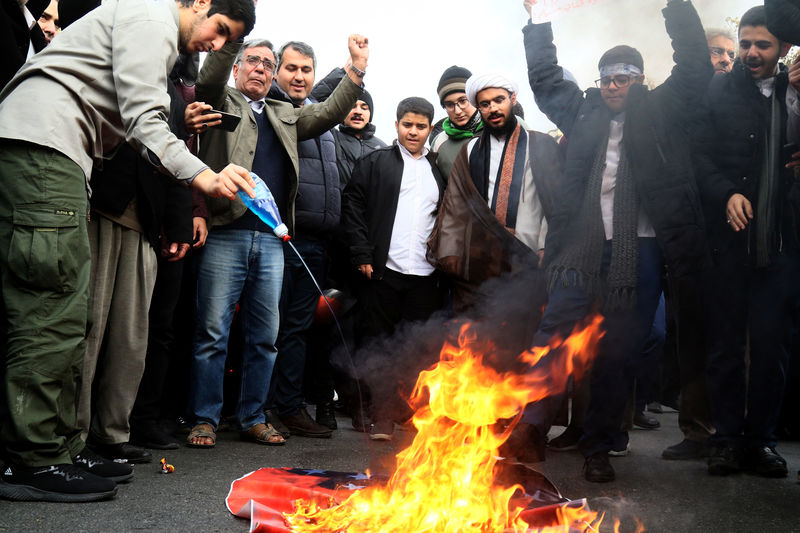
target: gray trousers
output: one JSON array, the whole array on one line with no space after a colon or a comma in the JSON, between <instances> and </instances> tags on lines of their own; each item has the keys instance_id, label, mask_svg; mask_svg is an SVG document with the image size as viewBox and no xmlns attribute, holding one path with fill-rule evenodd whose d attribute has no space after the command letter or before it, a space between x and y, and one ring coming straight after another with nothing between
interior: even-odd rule
<instances>
[{"instance_id":1,"label":"gray trousers","mask_svg":"<svg viewBox=\"0 0 800 533\"><path fill-rule=\"evenodd\" d=\"M154 251L141 233L127 228L104 217L93 215L88 227L91 255L90 298L89 302L92 324L87 337L78 407L78 425L85 439L90 432L92 439L104 445L128 442L130 432L129 419L144 370L148 335L148 313L157 271L157 263Z\"/></svg>"}]
</instances>

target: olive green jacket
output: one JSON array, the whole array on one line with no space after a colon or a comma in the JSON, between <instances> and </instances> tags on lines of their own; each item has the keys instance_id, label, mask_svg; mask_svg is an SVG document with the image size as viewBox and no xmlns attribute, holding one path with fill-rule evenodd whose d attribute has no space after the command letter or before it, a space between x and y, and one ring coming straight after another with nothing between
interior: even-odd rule
<instances>
[{"instance_id":1,"label":"olive green jacket","mask_svg":"<svg viewBox=\"0 0 800 533\"><path fill-rule=\"evenodd\" d=\"M243 117L234 132L227 132L219 128L212 128L200 137L199 157L212 169L218 172L231 162L251 171L258 137L258 127L251 108L243 94L227 84L240 43L228 43L219 51L208 55L200 71L196 86L196 99L211 105L215 109ZM299 163L297 143L320 135L343 121L361 94L363 89L345 76L331 95L325 102L296 108L290 103L267 98L264 112L292 162L287 168L287 225L291 234L294 229L294 204L298 187ZM229 224L243 215L247 209L240 199L233 201L223 198L207 198L210 227Z\"/></svg>"}]
</instances>

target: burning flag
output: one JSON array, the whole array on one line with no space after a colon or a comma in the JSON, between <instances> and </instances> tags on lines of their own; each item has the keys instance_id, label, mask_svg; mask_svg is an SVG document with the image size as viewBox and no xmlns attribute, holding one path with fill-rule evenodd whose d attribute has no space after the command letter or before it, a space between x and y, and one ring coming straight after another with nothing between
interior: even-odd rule
<instances>
[{"instance_id":1,"label":"burning flag","mask_svg":"<svg viewBox=\"0 0 800 533\"><path fill-rule=\"evenodd\" d=\"M411 445L397 455L395 471L387 481L368 479L340 479L315 485L312 491L306 483L295 484L294 503L287 499L293 494L282 494L283 502L268 502L268 507L285 513L285 523L272 514L274 528L263 531L332 532L409 532L456 533L498 531L592 531L602 518L588 509L584 502L567 502L542 475L522 465L500 461L498 450L518 422L525 405L564 390L569 376L580 369L588 367L602 333L600 316L595 316L564 340L554 338L548 346L524 352L519 360L533 367L527 372L500 372L485 364L478 342L468 325L462 327L457 344L445 343L438 364L421 373L409 402L416 410L412 421L417 433ZM498 432L496 421L511 418L511 424Z\"/></svg>"}]
</instances>

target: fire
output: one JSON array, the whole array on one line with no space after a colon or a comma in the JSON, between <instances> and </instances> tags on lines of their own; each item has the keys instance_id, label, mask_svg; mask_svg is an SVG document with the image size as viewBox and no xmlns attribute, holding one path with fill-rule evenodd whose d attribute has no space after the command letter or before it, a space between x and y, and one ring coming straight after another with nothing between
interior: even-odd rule
<instances>
[{"instance_id":1,"label":"fire","mask_svg":"<svg viewBox=\"0 0 800 533\"><path fill-rule=\"evenodd\" d=\"M519 360L534 366L528 373L501 373L483 364L482 356L470 348L478 344L468 325L462 327L457 345L445 343L438 364L420 374L409 403L417 408L413 420L417 433L411 445L397 455L396 470L386 485L370 487L354 492L344 502L297 501L295 513L286 517L290 527L296 532L424 532L447 533L529 531L530 527L520 516L525 505L511 498L522 486L501 487L494 483L498 450L518 421L525 405L564 389L570 374L581 371L595 354L597 343L602 335L600 316L594 316L583 329L577 328L566 340L553 339L548 346L524 352ZM602 518L582 507L564 506L558 510L558 522L536 531L593 531ZM512 423L499 434L494 428L499 419L512 419ZM558 356L546 357L552 352L559 352Z\"/></svg>"}]
</instances>

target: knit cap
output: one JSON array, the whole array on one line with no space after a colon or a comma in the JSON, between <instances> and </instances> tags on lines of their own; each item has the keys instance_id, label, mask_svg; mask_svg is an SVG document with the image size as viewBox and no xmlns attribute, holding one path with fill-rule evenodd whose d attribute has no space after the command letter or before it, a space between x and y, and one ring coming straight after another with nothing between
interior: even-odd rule
<instances>
[{"instance_id":1,"label":"knit cap","mask_svg":"<svg viewBox=\"0 0 800 533\"><path fill-rule=\"evenodd\" d=\"M465 92L466 81L472 74L468 69L454 65L445 70L440 79L438 84L437 91L440 101L443 105L444 98L454 92Z\"/></svg>"}]
</instances>

